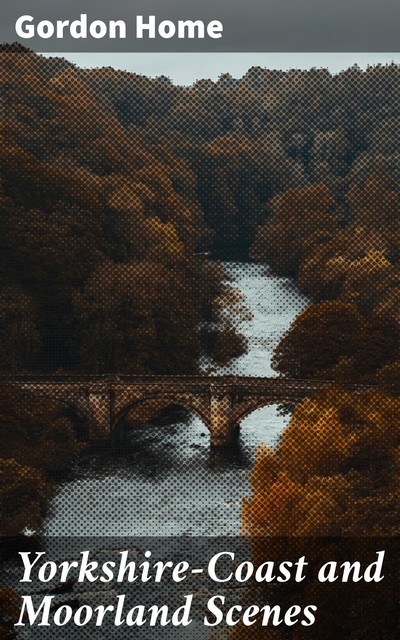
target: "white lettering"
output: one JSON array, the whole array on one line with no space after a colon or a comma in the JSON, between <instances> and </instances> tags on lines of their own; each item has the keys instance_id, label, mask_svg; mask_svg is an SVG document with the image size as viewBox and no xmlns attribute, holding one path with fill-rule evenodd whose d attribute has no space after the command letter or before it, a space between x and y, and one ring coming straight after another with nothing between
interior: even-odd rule
<instances>
[{"instance_id":1,"label":"white lettering","mask_svg":"<svg viewBox=\"0 0 400 640\"><path fill-rule=\"evenodd\" d=\"M143 34L146 29L149 32L148 35L149 38L155 38L155 16L149 16L149 21L147 24L145 23L142 15L138 15L136 21L136 36L139 40L144 37Z\"/></svg>"},{"instance_id":2,"label":"white lettering","mask_svg":"<svg viewBox=\"0 0 400 640\"><path fill-rule=\"evenodd\" d=\"M109 35L110 39L126 39L126 23L122 20L117 20L115 21L111 20L109 26Z\"/></svg>"},{"instance_id":3,"label":"white lettering","mask_svg":"<svg viewBox=\"0 0 400 640\"><path fill-rule=\"evenodd\" d=\"M235 556L233 553L227 552L220 552L213 557L210 561L208 567L208 572L209 576L213 581L218 582L228 582L232 577L232 571L227 578L221 578L217 576L216 571L216 565L219 559L223 556L229 556L233 562Z\"/></svg>"},{"instance_id":4,"label":"white lettering","mask_svg":"<svg viewBox=\"0 0 400 640\"><path fill-rule=\"evenodd\" d=\"M61 605L54 613L53 621L56 626L63 626L67 624L71 620L72 616L72 607L68 605Z\"/></svg>"},{"instance_id":5,"label":"white lettering","mask_svg":"<svg viewBox=\"0 0 400 640\"><path fill-rule=\"evenodd\" d=\"M71 22L68 20L59 20L52 22L49 20L43 20L35 24L34 16L26 15L19 17L15 24L15 30L17 35L21 38L27 39L37 36L44 39L48 39L55 35L58 40L64 38L66 34L75 39L86 39L89 31L90 36L96 39L104 38L108 36L111 39L125 39L127 35L126 23L122 20L110 20L108 23L101 20L96 20L88 24L88 18L87 14L80 14L79 18Z\"/></svg>"},{"instance_id":6,"label":"white lettering","mask_svg":"<svg viewBox=\"0 0 400 640\"><path fill-rule=\"evenodd\" d=\"M89 31L90 31L90 35L95 38L98 39L105 37L107 33L107 28L106 24L102 21L100 20L96 20L90 24Z\"/></svg>"},{"instance_id":7,"label":"white lettering","mask_svg":"<svg viewBox=\"0 0 400 640\"><path fill-rule=\"evenodd\" d=\"M199 20L195 21L188 20L186 21L178 21L178 38L187 38L192 39L197 37L198 38L203 39L205 35L205 29L203 21Z\"/></svg>"},{"instance_id":8,"label":"white lettering","mask_svg":"<svg viewBox=\"0 0 400 640\"><path fill-rule=\"evenodd\" d=\"M173 22L169 20L165 20L160 23L158 29L159 34L162 38L166 39L171 38L175 35L176 29L176 28Z\"/></svg>"},{"instance_id":9,"label":"white lettering","mask_svg":"<svg viewBox=\"0 0 400 640\"><path fill-rule=\"evenodd\" d=\"M80 19L76 20L71 23L70 29L70 33L73 38L78 39L82 38L83 39L87 38L87 14L81 14Z\"/></svg>"},{"instance_id":10,"label":"white lettering","mask_svg":"<svg viewBox=\"0 0 400 640\"><path fill-rule=\"evenodd\" d=\"M25 38L25 39L34 37L35 33L35 29L33 24L26 24L33 22L33 17L28 15L24 15L19 18L16 23L15 28L17 35L21 38Z\"/></svg>"},{"instance_id":11,"label":"white lettering","mask_svg":"<svg viewBox=\"0 0 400 640\"><path fill-rule=\"evenodd\" d=\"M208 36L214 39L217 39L222 37L223 27L222 23L218 20L214 20L209 23L207 27L207 32Z\"/></svg>"},{"instance_id":12,"label":"white lettering","mask_svg":"<svg viewBox=\"0 0 400 640\"><path fill-rule=\"evenodd\" d=\"M210 621L206 616L204 619L204 625L210 627L215 626L221 623L224 617L222 612L218 606L216 605L216 601L220 601L223 606L225 602L225 596L214 596L208 601L207 606L208 610L214 615L215 621Z\"/></svg>"},{"instance_id":13,"label":"white lettering","mask_svg":"<svg viewBox=\"0 0 400 640\"><path fill-rule=\"evenodd\" d=\"M49 38L53 36L55 31L54 25L49 21L48 20L44 20L39 23L37 27L37 35L42 38L45 39Z\"/></svg>"},{"instance_id":14,"label":"white lettering","mask_svg":"<svg viewBox=\"0 0 400 640\"><path fill-rule=\"evenodd\" d=\"M25 570L24 574L20 582L31 582L30 576L33 566L36 564L40 557L46 553L43 551L40 552L36 552L36 558L34 562L30 562L29 555L30 557L31 552L19 552L23 562Z\"/></svg>"},{"instance_id":15,"label":"white lettering","mask_svg":"<svg viewBox=\"0 0 400 640\"><path fill-rule=\"evenodd\" d=\"M69 20L64 20L66 21L58 21L57 24L57 28L56 37L62 39L64 36L64 31L65 27L68 27L70 23Z\"/></svg>"},{"instance_id":16,"label":"white lettering","mask_svg":"<svg viewBox=\"0 0 400 640\"><path fill-rule=\"evenodd\" d=\"M81 552L82 559L79 573L78 582L83 582L86 580L89 582L94 582L98 580L98 575L93 575L92 571L94 571L98 568L99 564L97 561L89 561L89 550Z\"/></svg>"},{"instance_id":17,"label":"white lettering","mask_svg":"<svg viewBox=\"0 0 400 640\"><path fill-rule=\"evenodd\" d=\"M53 561L48 561L43 564L40 568L38 572L38 577L40 581L45 583L48 582L54 578L57 572L57 566Z\"/></svg>"},{"instance_id":18,"label":"white lettering","mask_svg":"<svg viewBox=\"0 0 400 640\"><path fill-rule=\"evenodd\" d=\"M93 612L92 608L87 605L83 605L77 609L74 615L74 623L78 626L83 626L87 624L90 620L92 618Z\"/></svg>"},{"instance_id":19,"label":"white lettering","mask_svg":"<svg viewBox=\"0 0 400 640\"><path fill-rule=\"evenodd\" d=\"M165 39L169 39L176 36L180 39L192 39L196 38L200 39L204 39L206 33L209 38L217 39L222 37L223 27L222 23L218 20L213 20L206 24L201 20L179 20L175 23L170 20L163 20L156 26L156 15L151 15L145 20L143 15L136 16L136 38L141 39L146 36L150 39L156 38L157 32L160 37Z\"/></svg>"},{"instance_id":20,"label":"white lettering","mask_svg":"<svg viewBox=\"0 0 400 640\"><path fill-rule=\"evenodd\" d=\"M313 625L315 621L315 617L313 613L311 612L316 612L317 610L317 606L313 605L309 605L305 607L304 611L304 615L305 619L300 623L304 626L309 626Z\"/></svg>"},{"instance_id":21,"label":"white lettering","mask_svg":"<svg viewBox=\"0 0 400 640\"><path fill-rule=\"evenodd\" d=\"M33 605L32 596L27 595L22 597L22 604L20 617L18 621L14 626L25 626L23 620L26 612L28 617L29 625L33 625L40 614L42 614L41 622L38 623L38 626L50 626L49 620L50 610L51 604L54 596L45 596L42 601L39 607L36 612Z\"/></svg>"}]
</instances>

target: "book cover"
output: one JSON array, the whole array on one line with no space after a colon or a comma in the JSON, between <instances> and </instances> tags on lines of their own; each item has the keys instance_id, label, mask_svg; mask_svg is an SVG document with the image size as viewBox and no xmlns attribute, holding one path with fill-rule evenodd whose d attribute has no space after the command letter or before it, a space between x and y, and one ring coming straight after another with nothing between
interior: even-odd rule
<instances>
[{"instance_id":1,"label":"book cover","mask_svg":"<svg viewBox=\"0 0 400 640\"><path fill-rule=\"evenodd\" d=\"M394 639L399 637L398 597L400 510L400 140L398 24L400 11L394 2L333 4L311 0L234 4L219 0L195 5L184 2L58 2L17 0L0 8L1 181L0 186L0 549L0 639L163 638L223 639Z\"/></svg>"}]
</instances>

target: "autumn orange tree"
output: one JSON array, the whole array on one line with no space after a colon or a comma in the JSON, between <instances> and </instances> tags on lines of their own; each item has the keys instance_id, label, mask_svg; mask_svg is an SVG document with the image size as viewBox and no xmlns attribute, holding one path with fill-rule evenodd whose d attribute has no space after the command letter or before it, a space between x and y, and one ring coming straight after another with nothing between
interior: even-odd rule
<instances>
[{"instance_id":1,"label":"autumn orange tree","mask_svg":"<svg viewBox=\"0 0 400 640\"><path fill-rule=\"evenodd\" d=\"M398 398L375 391L358 394L347 392L339 387L331 387L300 403L294 411L288 426L282 434L276 450L269 450L262 446L257 450L255 467L251 475L252 495L245 503L243 511L244 530L251 535L367 535L397 534L399 529L400 483L398 460L400 441L398 425L400 414L400 404Z\"/></svg>"},{"instance_id":2,"label":"autumn orange tree","mask_svg":"<svg viewBox=\"0 0 400 640\"><path fill-rule=\"evenodd\" d=\"M399 465L400 437L399 427L400 403L398 398L378 391L371 391L360 394L350 393L339 387L329 387L301 403L294 411L289 424L274 450L261 445L256 452L256 461L250 476L251 496L244 501L242 519L243 533L249 537L255 564L260 564L267 559L295 559L305 554L309 564L307 580L302 584L265 585L261 600L287 606L314 603L317 607L316 623L312 626L312 637L321 640L336 640L345 630L347 638L373 637L395 640L399 630L395 612L398 608L396 546L390 553L390 539L398 539L400 516L400 469ZM366 564L376 559L376 543L388 550L388 562L395 562L386 581L372 588L367 584L344 584L339 581L329 587L316 581L312 567L320 567L326 561L354 558ZM310 630L298 625L290 627L264 627L256 623L252 628L239 624L229 636L236 639L259 637L300 640L309 637ZM386 536L386 542L378 538Z\"/></svg>"}]
</instances>

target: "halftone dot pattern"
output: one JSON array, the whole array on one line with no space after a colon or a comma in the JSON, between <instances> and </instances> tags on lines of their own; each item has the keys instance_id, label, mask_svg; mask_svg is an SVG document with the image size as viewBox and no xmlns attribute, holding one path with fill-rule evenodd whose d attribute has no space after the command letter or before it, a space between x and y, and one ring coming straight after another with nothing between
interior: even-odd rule
<instances>
[{"instance_id":1,"label":"halftone dot pattern","mask_svg":"<svg viewBox=\"0 0 400 640\"><path fill-rule=\"evenodd\" d=\"M11 44L0 49L2 140L1 216L0 365L2 371L0 481L3 536L43 528L50 535L219 535L237 535L239 526L249 536L395 536L399 534L400 298L400 200L399 68L395 65L372 67L363 72L355 66L334 76L324 69L284 72L253 68L239 81L224 73L217 82L201 79L191 87L174 86L166 77L151 79L109 68L81 70L61 58L44 58ZM266 444L239 449L238 436L245 417L272 404L286 407L286 427ZM45 515L52 489L75 464L80 468L68 500L68 489L53 497L53 513ZM269 318L287 317L258 335L260 309L270 305ZM244 356L253 349L271 354L251 368Z\"/></svg>"}]
</instances>

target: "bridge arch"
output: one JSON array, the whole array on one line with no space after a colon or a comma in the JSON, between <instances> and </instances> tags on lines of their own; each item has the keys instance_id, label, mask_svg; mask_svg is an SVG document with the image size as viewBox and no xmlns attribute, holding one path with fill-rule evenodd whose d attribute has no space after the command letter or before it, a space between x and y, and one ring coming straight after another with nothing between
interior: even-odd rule
<instances>
[{"instance_id":1,"label":"bridge arch","mask_svg":"<svg viewBox=\"0 0 400 640\"><path fill-rule=\"evenodd\" d=\"M91 417L88 412L85 411L80 407L76 404L72 402L67 402L57 401L65 408L67 412L67 416L73 420L74 425L74 429L77 439L84 442L89 442L91 435Z\"/></svg>"},{"instance_id":2,"label":"bridge arch","mask_svg":"<svg viewBox=\"0 0 400 640\"><path fill-rule=\"evenodd\" d=\"M284 404L288 404L281 401L277 401L276 398L264 398L260 397L259 399L252 400L247 403L243 405L241 404L237 409L233 411L232 420L232 429L236 431L240 430L240 426L243 421L254 412L261 409L274 405L279 406Z\"/></svg>"},{"instance_id":3,"label":"bridge arch","mask_svg":"<svg viewBox=\"0 0 400 640\"><path fill-rule=\"evenodd\" d=\"M43 390L42 391L33 393L29 391L25 394L26 401L32 405L41 401L49 401L53 403L63 410L67 418L71 419L73 423L76 438L80 441L89 441L90 437L91 421L91 416L86 406L74 399L69 399L64 397L60 397L58 394L52 394L51 391L47 392Z\"/></svg>"},{"instance_id":4,"label":"bridge arch","mask_svg":"<svg viewBox=\"0 0 400 640\"><path fill-rule=\"evenodd\" d=\"M130 411L137 409L149 403L153 402L160 406L160 410L173 406L178 406L191 412L195 415L202 421L210 432L211 428L209 412L207 407L202 407L198 398L189 396L184 396L177 394L171 394L155 393L138 398L127 399L122 408L120 408L113 417L110 427L110 434L114 433L128 415Z\"/></svg>"}]
</instances>

